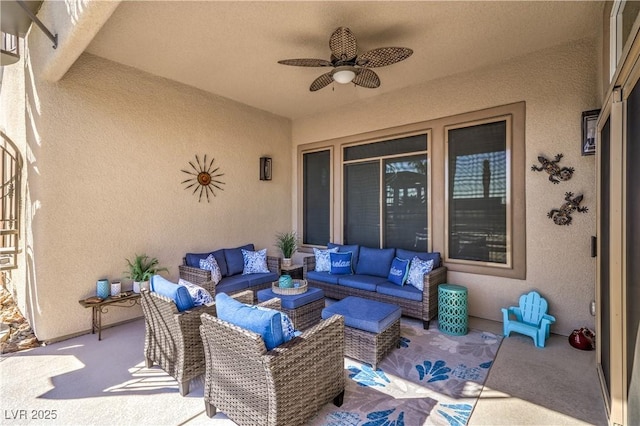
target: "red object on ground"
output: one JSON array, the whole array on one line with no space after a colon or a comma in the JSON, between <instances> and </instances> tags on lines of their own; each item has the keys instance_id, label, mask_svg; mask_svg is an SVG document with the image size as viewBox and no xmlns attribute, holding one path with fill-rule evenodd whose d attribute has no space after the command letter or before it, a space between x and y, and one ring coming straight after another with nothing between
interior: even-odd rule
<instances>
[{"instance_id":1,"label":"red object on ground","mask_svg":"<svg viewBox=\"0 0 640 426\"><path fill-rule=\"evenodd\" d=\"M595 335L590 329L583 327L584 328L574 330L570 335L568 339L570 344L574 347L578 349L585 350L593 350L595 347Z\"/></svg>"}]
</instances>

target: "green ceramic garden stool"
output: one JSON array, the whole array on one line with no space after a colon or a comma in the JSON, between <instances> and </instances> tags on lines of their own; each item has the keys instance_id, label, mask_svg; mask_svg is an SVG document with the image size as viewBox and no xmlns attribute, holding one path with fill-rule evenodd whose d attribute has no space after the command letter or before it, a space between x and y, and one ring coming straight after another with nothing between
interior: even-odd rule
<instances>
[{"instance_id":1,"label":"green ceramic garden stool","mask_svg":"<svg viewBox=\"0 0 640 426\"><path fill-rule=\"evenodd\" d=\"M439 330L444 333L451 335L467 335L468 329L467 288L459 285L449 284L442 284L438 286L438 318Z\"/></svg>"}]
</instances>

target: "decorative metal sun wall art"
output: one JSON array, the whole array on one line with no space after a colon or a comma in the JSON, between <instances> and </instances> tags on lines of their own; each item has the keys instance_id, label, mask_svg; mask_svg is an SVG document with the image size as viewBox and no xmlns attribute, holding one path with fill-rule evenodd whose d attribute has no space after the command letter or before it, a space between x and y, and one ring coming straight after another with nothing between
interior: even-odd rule
<instances>
[{"instance_id":1,"label":"decorative metal sun wall art","mask_svg":"<svg viewBox=\"0 0 640 426\"><path fill-rule=\"evenodd\" d=\"M226 183L218 179L225 174L219 172L220 167L213 168L214 158L207 162L207 155L205 154L201 163L199 156L195 154L195 161L189 161L190 169L181 169L183 173L193 176L181 182L186 185L185 190L194 188L192 194L195 195L199 192L198 201L201 202L205 194L207 202L210 202L210 194L216 196L216 190L225 190L221 187Z\"/></svg>"},{"instance_id":2,"label":"decorative metal sun wall art","mask_svg":"<svg viewBox=\"0 0 640 426\"><path fill-rule=\"evenodd\" d=\"M542 166L533 165L531 168L532 171L544 171L549 174L549 179L553 184L557 184L561 181L565 181L570 180L572 176L575 169L572 167L561 167L557 164L563 157L562 153L556 155L554 160L549 160L545 157L541 155L537 157Z\"/></svg>"}]
</instances>

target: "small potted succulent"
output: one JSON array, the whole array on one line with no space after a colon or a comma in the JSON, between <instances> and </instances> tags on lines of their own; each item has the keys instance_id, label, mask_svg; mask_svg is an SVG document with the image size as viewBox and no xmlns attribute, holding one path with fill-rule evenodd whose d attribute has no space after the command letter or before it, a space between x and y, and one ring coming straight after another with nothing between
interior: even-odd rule
<instances>
[{"instance_id":1,"label":"small potted succulent","mask_svg":"<svg viewBox=\"0 0 640 426\"><path fill-rule=\"evenodd\" d=\"M150 258L146 254L138 255L136 254L134 260L125 259L127 262L129 270L125 273L128 278L133 280L133 290L135 293L139 293L141 289L149 289L149 281L152 276L160 272L168 272L168 269L163 267L159 267L159 262L157 258Z\"/></svg>"},{"instance_id":2,"label":"small potted succulent","mask_svg":"<svg viewBox=\"0 0 640 426\"><path fill-rule=\"evenodd\" d=\"M291 266L291 258L297 249L298 247L298 239L297 235L295 231L285 232L276 234L276 246L282 253L283 257L282 266Z\"/></svg>"}]
</instances>

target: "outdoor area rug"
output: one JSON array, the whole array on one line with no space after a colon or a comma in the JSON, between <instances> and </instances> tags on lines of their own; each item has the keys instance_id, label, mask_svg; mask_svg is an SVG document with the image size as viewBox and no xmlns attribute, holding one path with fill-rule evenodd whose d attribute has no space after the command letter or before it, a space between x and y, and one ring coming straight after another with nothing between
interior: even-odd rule
<instances>
[{"instance_id":1,"label":"outdoor area rug","mask_svg":"<svg viewBox=\"0 0 640 426\"><path fill-rule=\"evenodd\" d=\"M465 425L471 414L502 340L502 336L471 329L466 336L451 336L440 332L434 324L429 330L401 325L401 345L385 358L375 371L366 364L345 357L346 386L343 406L339 407L329 404L312 420L311 425L348 426Z\"/></svg>"}]
</instances>

